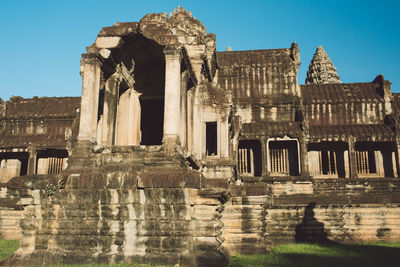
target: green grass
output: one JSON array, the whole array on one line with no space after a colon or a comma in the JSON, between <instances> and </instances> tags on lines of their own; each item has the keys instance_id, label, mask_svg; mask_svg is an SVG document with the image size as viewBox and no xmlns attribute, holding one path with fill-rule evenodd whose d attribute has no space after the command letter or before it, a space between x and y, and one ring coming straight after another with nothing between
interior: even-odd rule
<instances>
[{"instance_id":1,"label":"green grass","mask_svg":"<svg viewBox=\"0 0 400 267\"><path fill-rule=\"evenodd\" d=\"M355 244L351 245L339 244L322 245L312 244L291 244L281 245L273 248L271 253L262 255L236 255L231 257L229 266L233 267L250 266L282 266L286 267L299 266L324 266L322 267L334 266L345 267L343 266L362 267L376 266L381 267L400 266L400 242L392 243L381 243Z\"/></svg>"},{"instance_id":2,"label":"green grass","mask_svg":"<svg viewBox=\"0 0 400 267\"><path fill-rule=\"evenodd\" d=\"M273 248L270 254L256 255L236 255L231 257L229 266L233 267L262 266L282 266L286 267L299 266L305 266L310 267L315 266L330 267L328 266L343 267L347 266L354 267L370 267L374 266L383 267L400 266L400 242L389 243L377 242L378 243L358 244L347 245L345 244L331 244L327 245L307 244L291 244L281 245ZM6 258L18 249L19 241L13 240L0 240L0 261ZM129 264L118 264L112 266L123 267L142 267L151 265ZM92 264L90 265L62 265L64 266L77 267L88 266L105 267L110 265Z\"/></svg>"},{"instance_id":3,"label":"green grass","mask_svg":"<svg viewBox=\"0 0 400 267\"><path fill-rule=\"evenodd\" d=\"M18 249L20 242L16 240L8 240L0 239L0 261L1 261L9 256Z\"/></svg>"}]
</instances>

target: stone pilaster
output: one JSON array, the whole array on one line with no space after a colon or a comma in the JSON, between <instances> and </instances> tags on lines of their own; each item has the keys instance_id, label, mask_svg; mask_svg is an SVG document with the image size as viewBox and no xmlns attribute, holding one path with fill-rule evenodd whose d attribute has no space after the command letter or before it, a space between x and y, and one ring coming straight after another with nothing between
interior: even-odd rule
<instances>
[{"instance_id":1,"label":"stone pilaster","mask_svg":"<svg viewBox=\"0 0 400 267\"><path fill-rule=\"evenodd\" d=\"M132 87L130 90L129 104L128 121L128 144L131 145L140 145L141 139L141 132L140 128L141 118L141 108L139 98L141 94L133 89Z\"/></svg>"},{"instance_id":2,"label":"stone pilaster","mask_svg":"<svg viewBox=\"0 0 400 267\"><path fill-rule=\"evenodd\" d=\"M303 137L300 138L300 158L301 176L306 177L310 176L309 168L308 163L308 152L307 148L308 142L308 138L303 136Z\"/></svg>"},{"instance_id":3,"label":"stone pilaster","mask_svg":"<svg viewBox=\"0 0 400 267\"><path fill-rule=\"evenodd\" d=\"M356 159L355 144L355 138L351 136L348 139L349 152L350 178L358 178L357 165Z\"/></svg>"},{"instance_id":4,"label":"stone pilaster","mask_svg":"<svg viewBox=\"0 0 400 267\"><path fill-rule=\"evenodd\" d=\"M181 76L181 90L180 101L180 139L182 147L186 149L187 147L187 86L189 74L186 70Z\"/></svg>"},{"instance_id":5,"label":"stone pilaster","mask_svg":"<svg viewBox=\"0 0 400 267\"><path fill-rule=\"evenodd\" d=\"M102 140L102 145L114 145L115 135L116 116L117 106L117 98L118 90L120 82L120 77L116 74L114 74L110 77L109 77L105 83L105 91L104 102L103 117Z\"/></svg>"},{"instance_id":6,"label":"stone pilaster","mask_svg":"<svg viewBox=\"0 0 400 267\"><path fill-rule=\"evenodd\" d=\"M82 78L82 93L81 102L80 123L79 130L78 141L82 143L91 142L95 142L97 135L97 125L98 103L100 85L101 69L101 63L97 56L92 54L82 54L82 65L83 69Z\"/></svg>"},{"instance_id":7,"label":"stone pilaster","mask_svg":"<svg viewBox=\"0 0 400 267\"><path fill-rule=\"evenodd\" d=\"M267 141L268 137L262 137L261 140L261 147L262 165L262 176L269 176L268 167L268 160L267 145Z\"/></svg>"},{"instance_id":8,"label":"stone pilaster","mask_svg":"<svg viewBox=\"0 0 400 267\"><path fill-rule=\"evenodd\" d=\"M37 156L37 152L35 147L29 147L28 150L29 156L28 160L27 173L28 175L35 174L36 168Z\"/></svg>"},{"instance_id":9,"label":"stone pilaster","mask_svg":"<svg viewBox=\"0 0 400 267\"><path fill-rule=\"evenodd\" d=\"M163 144L167 147L173 147L177 144L179 144L180 120L180 107L181 85L181 55L180 50L173 47L167 47L164 49L165 57L165 92L164 115L164 129Z\"/></svg>"}]
</instances>

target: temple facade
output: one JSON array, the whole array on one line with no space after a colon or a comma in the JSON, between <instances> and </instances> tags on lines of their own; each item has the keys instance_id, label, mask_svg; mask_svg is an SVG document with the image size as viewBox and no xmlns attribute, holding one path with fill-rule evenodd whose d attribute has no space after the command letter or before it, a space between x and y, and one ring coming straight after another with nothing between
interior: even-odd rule
<instances>
[{"instance_id":1,"label":"temple facade","mask_svg":"<svg viewBox=\"0 0 400 267\"><path fill-rule=\"evenodd\" d=\"M216 35L206 32L206 27L189 12L180 7L170 14L148 14L138 22L117 23L102 29L81 59L82 97L24 99L16 97L0 104L0 198L4 200L0 206L0 236L22 238L21 247L8 261L35 264L105 262L140 262L219 266L227 263L229 256L236 253L265 253L273 245L290 242L325 242L329 240L342 242L392 240L400 239L399 127L400 95L391 91L391 84L382 74L365 83L342 83L332 61L322 47L318 47L310 65L304 86L299 84L300 49L294 42L288 48L257 50L216 52ZM15 224L22 212L24 216L19 226ZM47 188L58 183L51 193Z\"/></svg>"}]
</instances>

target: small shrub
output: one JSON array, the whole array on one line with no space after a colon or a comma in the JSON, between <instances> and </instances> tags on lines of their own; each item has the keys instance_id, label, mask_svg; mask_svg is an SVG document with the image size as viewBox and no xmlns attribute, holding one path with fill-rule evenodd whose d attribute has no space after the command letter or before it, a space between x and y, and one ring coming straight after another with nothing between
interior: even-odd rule
<instances>
[{"instance_id":1,"label":"small shrub","mask_svg":"<svg viewBox=\"0 0 400 267\"><path fill-rule=\"evenodd\" d=\"M49 183L50 184L46 184L45 189L45 193L46 191L47 196L51 196L55 194L58 190L63 189L65 186L65 182L61 179L59 179L57 186L53 184Z\"/></svg>"}]
</instances>

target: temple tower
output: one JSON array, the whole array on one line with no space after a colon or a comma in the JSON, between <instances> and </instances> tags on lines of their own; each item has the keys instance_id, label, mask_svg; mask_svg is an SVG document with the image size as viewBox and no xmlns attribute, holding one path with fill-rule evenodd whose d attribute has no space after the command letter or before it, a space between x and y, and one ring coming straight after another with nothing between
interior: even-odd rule
<instances>
[{"instance_id":1,"label":"temple tower","mask_svg":"<svg viewBox=\"0 0 400 267\"><path fill-rule=\"evenodd\" d=\"M314 84L337 83L341 83L340 79L336 69L331 60L327 54L322 46L318 46L309 66L305 82L307 84Z\"/></svg>"}]
</instances>

